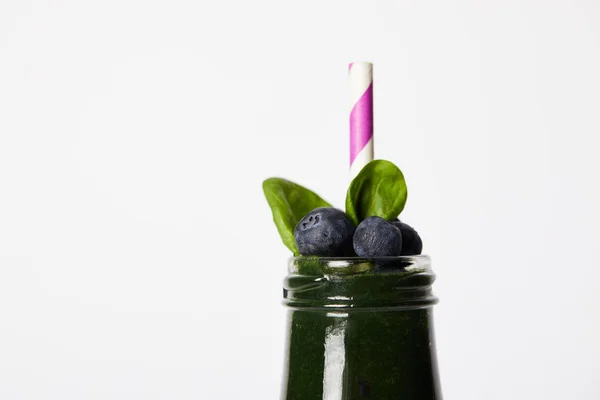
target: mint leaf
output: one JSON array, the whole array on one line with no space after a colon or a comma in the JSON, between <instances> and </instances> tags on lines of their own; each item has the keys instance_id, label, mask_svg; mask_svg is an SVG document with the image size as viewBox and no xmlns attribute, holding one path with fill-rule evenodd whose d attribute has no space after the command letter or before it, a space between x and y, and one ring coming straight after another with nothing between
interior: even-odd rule
<instances>
[{"instance_id":1,"label":"mint leaf","mask_svg":"<svg viewBox=\"0 0 600 400\"><path fill-rule=\"evenodd\" d=\"M283 242L296 256L299 255L294 238L294 229L298 222L307 214L314 209L320 207L330 207L332 206L312 191L290 181L280 178L269 178L263 182L263 190L268 203L272 211L274 221Z\"/></svg>"},{"instance_id":2,"label":"mint leaf","mask_svg":"<svg viewBox=\"0 0 600 400\"><path fill-rule=\"evenodd\" d=\"M346 199L346 213L356 225L369 216L378 216L389 221L397 217L403 209L407 198L407 189L404 177L399 168L389 161L383 160L375 160L368 163L352 181L348 189Z\"/></svg>"}]
</instances>

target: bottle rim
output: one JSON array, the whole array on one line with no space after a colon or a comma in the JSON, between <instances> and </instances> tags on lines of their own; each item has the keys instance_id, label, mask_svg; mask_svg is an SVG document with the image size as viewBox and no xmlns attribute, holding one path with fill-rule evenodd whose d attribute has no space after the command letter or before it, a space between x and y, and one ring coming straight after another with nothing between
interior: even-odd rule
<instances>
[{"instance_id":1,"label":"bottle rim","mask_svg":"<svg viewBox=\"0 0 600 400\"><path fill-rule=\"evenodd\" d=\"M395 273L418 272L431 272L431 258L427 255L412 255L410 256L376 257L377 258L354 257L334 257L300 256L290 257L288 261L288 273L302 275L349 275L369 273Z\"/></svg>"}]
</instances>

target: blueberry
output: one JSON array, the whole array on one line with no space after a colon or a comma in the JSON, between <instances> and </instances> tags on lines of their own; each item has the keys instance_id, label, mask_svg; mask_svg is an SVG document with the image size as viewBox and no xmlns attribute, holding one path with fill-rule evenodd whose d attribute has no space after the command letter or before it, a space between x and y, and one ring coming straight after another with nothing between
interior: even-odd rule
<instances>
[{"instance_id":1,"label":"blueberry","mask_svg":"<svg viewBox=\"0 0 600 400\"><path fill-rule=\"evenodd\" d=\"M294 238L300 254L307 256L347 256L352 255L352 239L355 229L353 224L344 212L338 209L330 207L321 207L313 210L300 220L294 230Z\"/></svg>"},{"instance_id":2,"label":"blueberry","mask_svg":"<svg viewBox=\"0 0 600 400\"><path fill-rule=\"evenodd\" d=\"M419 235L410 225L403 223L399 221L393 221L392 224L397 227L401 231L403 240L403 245L401 255L418 255L422 253L423 244L421 239Z\"/></svg>"},{"instance_id":3,"label":"blueberry","mask_svg":"<svg viewBox=\"0 0 600 400\"><path fill-rule=\"evenodd\" d=\"M372 258L372 257L399 256L402 250L402 235L399 229L391 223L379 217L371 216L362 221L356 229L353 240L354 250L358 256Z\"/></svg>"}]
</instances>

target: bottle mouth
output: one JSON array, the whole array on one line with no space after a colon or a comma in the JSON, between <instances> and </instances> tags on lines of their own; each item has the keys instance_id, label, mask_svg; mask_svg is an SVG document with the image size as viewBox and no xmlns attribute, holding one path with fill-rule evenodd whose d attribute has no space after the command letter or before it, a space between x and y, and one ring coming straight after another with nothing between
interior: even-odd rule
<instances>
[{"instance_id":1,"label":"bottle mouth","mask_svg":"<svg viewBox=\"0 0 600 400\"><path fill-rule=\"evenodd\" d=\"M431 272L431 258L427 255L415 255L413 256L402 256L370 258L354 257L330 257L304 256L290 257L288 264L288 271L291 274L304 275L344 275L367 274L371 273L376 274L396 274L422 272Z\"/></svg>"}]
</instances>

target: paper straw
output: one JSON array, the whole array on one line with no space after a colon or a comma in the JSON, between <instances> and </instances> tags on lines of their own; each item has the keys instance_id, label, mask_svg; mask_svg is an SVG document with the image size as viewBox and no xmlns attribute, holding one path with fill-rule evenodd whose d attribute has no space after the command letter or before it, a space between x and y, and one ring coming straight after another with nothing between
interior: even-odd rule
<instances>
[{"instance_id":1,"label":"paper straw","mask_svg":"<svg viewBox=\"0 0 600 400\"><path fill-rule=\"evenodd\" d=\"M373 160L373 110L372 63L366 62L355 62L349 64L349 79L351 106L350 119L350 169L351 179L355 177L366 164Z\"/></svg>"}]
</instances>

